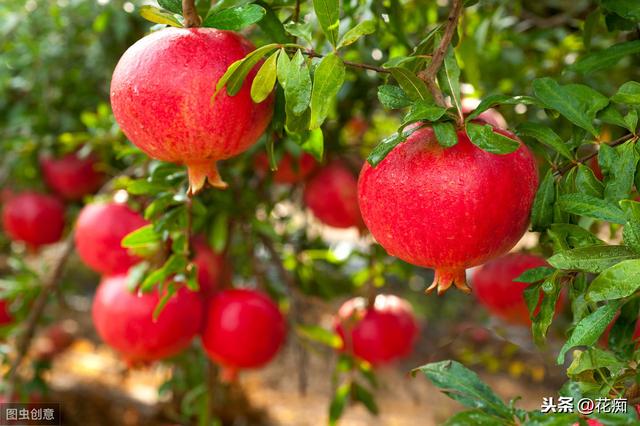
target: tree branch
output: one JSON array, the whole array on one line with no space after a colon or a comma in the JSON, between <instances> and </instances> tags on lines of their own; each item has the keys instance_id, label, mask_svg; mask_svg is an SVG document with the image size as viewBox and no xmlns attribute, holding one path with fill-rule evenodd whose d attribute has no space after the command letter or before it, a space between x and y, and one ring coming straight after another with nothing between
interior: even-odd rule
<instances>
[{"instance_id":1,"label":"tree branch","mask_svg":"<svg viewBox=\"0 0 640 426\"><path fill-rule=\"evenodd\" d=\"M390 73L390 71L381 67L376 66L367 64L359 63L343 60L343 61L346 66L368 70L371 70L380 73ZM302 53L310 57L321 58L325 56L314 51L309 49L304 49L306 50L301 50Z\"/></svg>"},{"instance_id":2,"label":"tree branch","mask_svg":"<svg viewBox=\"0 0 640 426\"><path fill-rule=\"evenodd\" d=\"M201 26L202 21L197 11L195 4L195 0L182 0L182 6L184 21L184 26L188 28L197 27Z\"/></svg>"},{"instance_id":3,"label":"tree branch","mask_svg":"<svg viewBox=\"0 0 640 426\"><path fill-rule=\"evenodd\" d=\"M598 155L597 151L583 157L556 170L554 174L557 176L563 175L574 167L578 164L582 164L588 161ZM615 147L624 143L638 136L630 133L615 140L608 144L611 147Z\"/></svg>"}]
</instances>

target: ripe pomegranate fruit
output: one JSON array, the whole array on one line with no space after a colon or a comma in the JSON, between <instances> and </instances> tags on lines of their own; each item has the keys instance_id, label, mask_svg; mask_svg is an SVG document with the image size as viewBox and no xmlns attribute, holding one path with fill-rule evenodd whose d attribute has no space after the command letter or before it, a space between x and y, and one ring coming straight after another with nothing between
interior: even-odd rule
<instances>
[{"instance_id":1,"label":"ripe pomegranate fruit","mask_svg":"<svg viewBox=\"0 0 640 426\"><path fill-rule=\"evenodd\" d=\"M386 364L409 354L414 346L418 333L418 326L409 303L402 299L393 295L377 295L372 307L367 307L365 299L360 297L351 299L344 303L338 312L334 327L344 343L342 349L374 365Z\"/></svg>"},{"instance_id":2,"label":"ripe pomegranate fruit","mask_svg":"<svg viewBox=\"0 0 640 426\"><path fill-rule=\"evenodd\" d=\"M507 129L508 127L507 123L504 117L496 109L490 108L480 114L474 121L483 122L488 124L496 128ZM474 110L475 110L480 103L480 100L473 98L465 98L461 100L462 106L462 111L465 116L469 114Z\"/></svg>"},{"instance_id":3,"label":"ripe pomegranate fruit","mask_svg":"<svg viewBox=\"0 0 640 426\"><path fill-rule=\"evenodd\" d=\"M111 103L116 120L128 138L149 156L160 160L185 164L188 168L191 193L197 192L207 181L215 187L226 188L217 171L216 162L241 153L255 143L267 127L272 115L273 101L272 96L258 105L252 102L250 95L250 88L257 69L249 73L240 91L234 96L228 96L225 90L221 90L212 102L218 81L233 62L244 57L254 49L248 40L235 33L208 28L170 28L154 32L135 43L122 56L114 72L111 84Z\"/></svg>"},{"instance_id":4,"label":"ripe pomegranate fruit","mask_svg":"<svg viewBox=\"0 0 640 426\"><path fill-rule=\"evenodd\" d=\"M293 184L304 180L314 171L317 166L317 162L313 156L307 153L303 153L297 158L288 152L285 152L280 160L278 164L278 169L273 174L273 179L276 183L287 184ZM261 152L256 156L255 163L256 168L263 176L270 170L269 159L265 153Z\"/></svg>"},{"instance_id":5,"label":"ripe pomegranate fruit","mask_svg":"<svg viewBox=\"0 0 640 426\"><path fill-rule=\"evenodd\" d=\"M0 300L0 326L2 326L7 325L12 323L13 319L9 311L8 301L4 300Z\"/></svg>"},{"instance_id":6,"label":"ripe pomegranate fruit","mask_svg":"<svg viewBox=\"0 0 640 426\"><path fill-rule=\"evenodd\" d=\"M525 325L531 325L529 313L524 298L523 293L529 284L512 281L528 270L534 268L548 265L544 259L536 255L521 253L511 253L486 263L474 272L472 280L474 293L479 302L493 314L512 324ZM556 311L561 310L564 301L560 296L556 306Z\"/></svg>"},{"instance_id":7,"label":"ripe pomegranate fruit","mask_svg":"<svg viewBox=\"0 0 640 426\"><path fill-rule=\"evenodd\" d=\"M65 222L65 217L64 205L55 197L34 192L24 192L11 197L4 206L2 218L4 230L11 240L24 242L30 249L34 250L41 246L59 241L63 233Z\"/></svg>"},{"instance_id":8,"label":"ripe pomegranate fruit","mask_svg":"<svg viewBox=\"0 0 640 426\"><path fill-rule=\"evenodd\" d=\"M390 254L412 264L435 269L435 279L428 291L435 289L441 294L453 285L466 292L471 291L466 284L465 268L481 264L508 251L526 231L530 212L538 183L537 167L533 156L523 143L517 151L507 155L498 155L484 151L472 144L465 132L458 131L458 144L448 149L439 145L431 127L418 128L406 141L396 146L375 168L366 163L361 172L358 185L359 204L364 221L373 236ZM493 130L518 141L516 136L502 129Z\"/></svg>"},{"instance_id":9,"label":"ripe pomegranate fruit","mask_svg":"<svg viewBox=\"0 0 640 426\"><path fill-rule=\"evenodd\" d=\"M60 158L55 158L51 156L43 156L40 161L41 168L45 182L50 188L62 197L68 200L77 200L98 190L104 179L104 174L100 172L96 169L97 161L96 157L92 155L82 158L76 153L70 153Z\"/></svg>"},{"instance_id":10,"label":"ripe pomegranate fruit","mask_svg":"<svg viewBox=\"0 0 640 426\"><path fill-rule=\"evenodd\" d=\"M197 267L197 277L200 288L200 293L206 298L210 297L230 280L228 271L228 267L223 256L214 252L207 243L204 237L199 235L193 238L192 244L195 254L193 262Z\"/></svg>"},{"instance_id":11,"label":"ripe pomegranate fruit","mask_svg":"<svg viewBox=\"0 0 640 426\"><path fill-rule=\"evenodd\" d=\"M285 320L278 308L267 296L257 291L248 289L229 289L221 292L211 299L206 313L202 341L204 347L210 358L219 363L225 368L224 376L228 380L232 380L239 369L256 368L264 365L274 357L283 343L286 335L286 327Z\"/></svg>"},{"instance_id":12,"label":"ripe pomegranate fruit","mask_svg":"<svg viewBox=\"0 0 640 426\"><path fill-rule=\"evenodd\" d=\"M362 227L362 220L358 206L357 189L357 181L355 176L345 164L338 160L334 160L319 170L306 184L304 190L304 202L318 220L326 224L338 228L346 228L354 226Z\"/></svg>"},{"instance_id":13,"label":"ripe pomegranate fruit","mask_svg":"<svg viewBox=\"0 0 640 426\"><path fill-rule=\"evenodd\" d=\"M140 294L131 292L127 289L126 275L116 275L103 278L97 289L92 308L92 316L95 328L104 342L118 351L130 363L153 361L172 356L186 348L201 328L204 308L202 299L196 292L192 292L182 286L168 302L156 320L153 319L153 313L160 300L159 292L155 290L149 293Z\"/></svg>"},{"instance_id":14,"label":"ripe pomegranate fruit","mask_svg":"<svg viewBox=\"0 0 640 426\"><path fill-rule=\"evenodd\" d=\"M141 260L137 257L130 254L121 244L122 239L131 232L148 224L144 218L124 204L112 203L96 203L85 206L82 210L76 223L75 240L77 252L86 265L98 272L107 275L112 275L126 272L132 266Z\"/></svg>"}]
</instances>

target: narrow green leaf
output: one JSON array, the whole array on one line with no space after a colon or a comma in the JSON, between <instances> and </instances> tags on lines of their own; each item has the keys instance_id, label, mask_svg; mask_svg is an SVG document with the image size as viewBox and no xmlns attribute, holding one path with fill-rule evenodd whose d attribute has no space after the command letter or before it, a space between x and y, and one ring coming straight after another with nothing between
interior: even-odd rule
<instances>
[{"instance_id":1,"label":"narrow green leaf","mask_svg":"<svg viewBox=\"0 0 640 426\"><path fill-rule=\"evenodd\" d=\"M410 110L405 116L402 121L402 126L419 121L436 121L442 117L446 113L446 108L442 107L430 102L424 101L415 101L411 106Z\"/></svg>"},{"instance_id":2,"label":"narrow green leaf","mask_svg":"<svg viewBox=\"0 0 640 426\"><path fill-rule=\"evenodd\" d=\"M416 100L431 101L432 99L426 84L411 71L405 68L397 67L389 68L389 70L400 86L411 99Z\"/></svg>"},{"instance_id":3,"label":"narrow green leaf","mask_svg":"<svg viewBox=\"0 0 640 426\"><path fill-rule=\"evenodd\" d=\"M557 273L548 278L539 286L535 286L532 288L539 288L543 292L537 291L538 299L540 295L544 296L539 304L539 311L534 315L537 305L535 297L536 293L529 293L527 299L527 305L532 322L532 333L535 344L540 345L544 343L549 328L555 315L557 302L562 288L559 282Z\"/></svg>"},{"instance_id":4,"label":"narrow green leaf","mask_svg":"<svg viewBox=\"0 0 640 426\"><path fill-rule=\"evenodd\" d=\"M339 31L340 3L338 0L313 0L313 4L316 15L324 33L331 44L335 47L338 42Z\"/></svg>"},{"instance_id":5,"label":"narrow green leaf","mask_svg":"<svg viewBox=\"0 0 640 426\"><path fill-rule=\"evenodd\" d=\"M176 14L182 14L182 4L181 0L158 0L158 4L163 8L167 10Z\"/></svg>"},{"instance_id":6,"label":"narrow green leaf","mask_svg":"<svg viewBox=\"0 0 640 426\"><path fill-rule=\"evenodd\" d=\"M477 146L482 150L496 154L508 154L517 150L520 146L519 142L493 131L493 129L490 125L468 122L465 127L468 136L472 143Z\"/></svg>"},{"instance_id":7,"label":"narrow green leaf","mask_svg":"<svg viewBox=\"0 0 640 426\"><path fill-rule=\"evenodd\" d=\"M290 41L283 25L278 16L270 5L261 0L254 2L265 9L266 13L260 21L258 21L258 25L269 38L272 42L285 44Z\"/></svg>"},{"instance_id":8,"label":"narrow green leaf","mask_svg":"<svg viewBox=\"0 0 640 426\"><path fill-rule=\"evenodd\" d=\"M625 104L636 105L640 104L640 83L634 81L630 81L625 83L620 87L616 93L611 99L615 102L621 103ZM640 40L635 42L640 46Z\"/></svg>"},{"instance_id":9,"label":"narrow green leaf","mask_svg":"<svg viewBox=\"0 0 640 426\"><path fill-rule=\"evenodd\" d=\"M359 23L355 26L346 32L338 44L337 49L347 46L355 42L363 36L373 33L376 29L376 25L375 21L367 20Z\"/></svg>"},{"instance_id":10,"label":"narrow green leaf","mask_svg":"<svg viewBox=\"0 0 640 426\"><path fill-rule=\"evenodd\" d=\"M235 95L239 92L248 73L262 60L263 56L278 48L278 44L270 44L261 47L248 54L245 58L239 60L231 64L225 73L216 84L216 91L213 98L225 85L227 92L231 97Z\"/></svg>"},{"instance_id":11,"label":"narrow green leaf","mask_svg":"<svg viewBox=\"0 0 640 426\"><path fill-rule=\"evenodd\" d=\"M154 23L173 26L174 27L182 27L182 25L178 19L171 13L165 10L158 8L154 6L146 5L142 5L139 9L140 16L149 21Z\"/></svg>"},{"instance_id":12,"label":"narrow green leaf","mask_svg":"<svg viewBox=\"0 0 640 426\"><path fill-rule=\"evenodd\" d=\"M561 209L569 213L607 221L620 224L624 224L626 221L624 214L617 206L607 201L583 194L569 194L560 196L558 202Z\"/></svg>"},{"instance_id":13,"label":"narrow green leaf","mask_svg":"<svg viewBox=\"0 0 640 426\"><path fill-rule=\"evenodd\" d=\"M619 43L602 50L588 54L581 58L568 68L580 73L589 74L599 70L613 67L617 63L625 56L636 54L640 52L640 40L636 40L634 41Z\"/></svg>"},{"instance_id":14,"label":"narrow green leaf","mask_svg":"<svg viewBox=\"0 0 640 426\"><path fill-rule=\"evenodd\" d=\"M534 105L542 106L538 100L529 96L510 96L498 94L491 95L482 100L474 110L466 117L465 122L468 122L478 117L482 113L494 106L501 104L506 104L513 105L517 104Z\"/></svg>"},{"instance_id":15,"label":"narrow green leaf","mask_svg":"<svg viewBox=\"0 0 640 426\"><path fill-rule=\"evenodd\" d=\"M516 278L512 281L516 282L529 283L533 283L541 281L550 276L556 269L549 267L543 266L541 267L537 267L526 270ZM537 305L537 299L536 302Z\"/></svg>"},{"instance_id":16,"label":"narrow green leaf","mask_svg":"<svg viewBox=\"0 0 640 426\"><path fill-rule=\"evenodd\" d=\"M296 328L297 333L301 336L312 341L317 342L335 349L339 349L342 345L342 340L338 334L316 325L309 325L299 324Z\"/></svg>"},{"instance_id":17,"label":"narrow green leaf","mask_svg":"<svg viewBox=\"0 0 640 426\"><path fill-rule=\"evenodd\" d=\"M588 231L576 225L556 223L551 225L547 231L550 238L554 244L554 250L555 252L567 250L574 248L607 244Z\"/></svg>"},{"instance_id":18,"label":"narrow green leaf","mask_svg":"<svg viewBox=\"0 0 640 426\"><path fill-rule=\"evenodd\" d=\"M277 61L277 70L276 68L278 81L284 90L285 86L286 88L286 83L288 72L290 65L290 59L285 50L281 47Z\"/></svg>"},{"instance_id":19,"label":"narrow green leaf","mask_svg":"<svg viewBox=\"0 0 640 426\"><path fill-rule=\"evenodd\" d=\"M605 185L604 192L605 199L616 203L623 199L629 198L631 192L633 188L637 165L640 157L636 149L634 141L629 141L614 148L615 155L612 155L611 162Z\"/></svg>"},{"instance_id":20,"label":"narrow green leaf","mask_svg":"<svg viewBox=\"0 0 640 426\"><path fill-rule=\"evenodd\" d=\"M516 132L520 136L526 136L531 137L557 152L569 160L573 160L573 156L569 148L556 132L547 126L541 124L530 122L526 122L519 125Z\"/></svg>"},{"instance_id":21,"label":"narrow green leaf","mask_svg":"<svg viewBox=\"0 0 640 426\"><path fill-rule=\"evenodd\" d=\"M440 145L444 147L450 147L455 146L458 142L458 136L454 124L450 122L435 122L431 124L437 140Z\"/></svg>"},{"instance_id":22,"label":"narrow green leaf","mask_svg":"<svg viewBox=\"0 0 640 426\"><path fill-rule=\"evenodd\" d=\"M338 387L334 396L331 402L329 410L329 422L330 426L335 426L343 413L345 408L348 401L348 398L351 392L351 383L350 381L343 384Z\"/></svg>"},{"instance_id":23,"label":"narrow green leaf","mask_svg":"<svg viewBox=\"0 0 640 426\"><path fill-rule=\"evenodd\" d=\"M305 60L300 50L298 50L289 64L286 80L286 86L284 87L287 106L295 116L301 116L307 109L311 100L312 84L310 74Z\"/></svg>"},{"instance_id":24,"label":"narrow green leaf","mask_svg":"<svg viewBox=\"0 0 640 426\"><path fill-rule=\"evenodd\" d=\"M383 139L372 151L368 157L367 160L372 167L376 166L400 143L405 141L407 137L400 133L395 133L388 137Z\"/></svg>"},{"instance_id":25,"label":"narrow green leaf","mask_svg":"<svg viewBox=\"0 0 640 426\"><path fill-rule=\"evenodd\" d=\"M209 241L210 245L215 252L220 253L223 251L226 245L228 237L228 214L222 212L217 215L214 220L209 237Z\"/></svg>"},{"instance_id":26,"label":"narrow green leaf","mask_svg":"<svg viewBox=\"0 0 640 426\"><path fill-rule=\"evenodd\" d=\"M301 146L304 151L310 153L318 162L322 162L324 154L324 137L322 129L318 128L313 130L309 132L309 136L307 140L303 142Z\"/></svg>"},{"instance_id":27,"label":"narrow green leaf","mask_svg":"<svg viewBox=\"0 0 640 426\"><path fill-rule=\"evenodd\" d=\"M341 58L332 53L323 58L315 69L311 99L311 110L310 129L312 130L320 127L327 115L330 107L334 99L343 85L345 76L345 66Z\"/></svg>"},{"instance_id":28,"label":"narrow green leaf","mask_svg":"<svg viewBox=\"0 0 640 426\"><path fill-rule=\"evenodd\" d=\"M549 263L556 268L566 270L576 270L594 273L599 273L616 264L626 260L635 258L637 255L634 251L624 246L618 246L605 245L601 246L596 246L582 247L558 253L548 259Z\"/></svg>"},{"instance_id":29,"label":"narrow green leaf","mask_svg":"<svg viewBox=\"0 0 640 426\"><path fill-rule=\"evenodd\" d=\"M295 37L300 38L307 42L307 43L312 44L312 27L311 23L289 22L284 24L284 28L287 32Z\"/></svg>"},{"instance_id":30,"label":"narrow green leaf","mask_svg":"<svg viewBox=\"0 0 640 426\"><path fill-rule=\"evenodd\" d=\"M624 243L639 254L640 252L640 203L635 201L628 200L624 200L620 202L621 209L625 212L627 219L623 232Z\"/></svg>"},{"instance_id":31,"label":"narrow green leaf","mask_svg":"<svg viewBox=\"0 0 640 426\"><path fill-rule=\"evenodd\" d=\"M273 90L276 80L276 70L277 58L280 52L279 50L270 56L263 64L257 73L252 83L251 90L251 95L252 99L255 103L259 103L265 100Z\"/></svg>"},{"instance_id":32,"label":"narrow green leaf","mask_svg":"<svg viewBox=\"0 0 640 426\"><path fill-rule=\"evenodd\" d=\"M459 412L448 418L441 426L493 426L504 423L504 420L486 413L481 410L470 410Z\"/></svg>"},{"instance_id":33,"label":"narrow green leaf","mask_svg":"<svg viewBox=\"0 0 640 426\"><path fill-rule=\"evenodd\" d=\"M463 116L460 92L460 69L456 60L454 50L452 46L449 46L441 67L437 75L440 86L443 90L450 98L453 105L461 118Z\"/></svg>"},{"instance_id":34,"label":"narrow green leaf","mask_svg":"<svg viewBox=\"0 0 640 426\"><path fill-rule=\"evenodd\" d=\"M378 98L380 102L385 109L398 109L406 107L411 105L412 101L407 95L400 87L393 85L382 85L378 87Z\"/></svg>"},{"instance_id":35,"label":"narrow green leaf","mask_svg":"<svg viewBox=\"0 0 640 426\"><path fill-rule=\"evenodd\" d=\"M531 216L531 226L534 231L542 231L544 230L553 223L553 208L555 201L555 180L552 171L548 170L538 189L534 201Z\"/></svg>"},{"instance_id":36,"label":"narrow green leaf","mask_svg":"<svg viewBox=\"0 0 640 426\"><path fill-rule=\"evenodd\" d=\"M239 31L261 20L266 15L266 10L257 4L246 4L241 6L220 10L213 10L203 21L202 26L215 28L223 30L235 31Z\"/></svg>"},{"instance_id":37,"label":"narrow green leaf","mask_svg":"<svg viewBox=\"0 0 640 426\"><path fill-rule=\"evenodd\" d=\"M576 189L578 192L598 198L603 197L604 187L601 181L597 179L591 168L578 163L575 181Z\"/></svg>"},{"instance_id":38,"label":"narrow green leaf","mask_svg":"<svg viewBox=\"0 0 640 426\"><path fill-rule=\"evenodd\" d=\"M624 298L636 292L640 287L640 259L627 260L619 263L602 272L599 276L594 279L589 288L586 298L592 301L600 301Z\"/></svg>"},{"instance_id":39,"label":"narrow green leaf","mask_svg":"<svg viewBox=\"0 0 640 426\"><path fill-rule=\"evenodd\" d=\"M606 123L615 125L620 127L627 128L627 124L625 121L623 116L613 104L610 105L603 109L598 115L598 119Z\"/></svg>"},{"instance_id":40,"label":"narrow green leaf","mask_svg":"<svg viewBox=\"0 0 640 426\"><path fill-rule=\"evenodd\" d=\"M161 235L156 232L153 228L153 224L149 224L138 229L130 233L123 238L121 242L121 246L125 248L132 248L149 245L156 244L162 241Z\"/></svg>"},{"instance_id":41,"label":"narrow green leaf","mask_svg":"<svg viewBox=\"0 0 640 426\"><path fill-rule=\"evenodd\" d=\"M353 399L362 403L372 415L379 415L379 410L377 405L371 392L355 381L353 384Z\"/></svg>"}]
</instances>

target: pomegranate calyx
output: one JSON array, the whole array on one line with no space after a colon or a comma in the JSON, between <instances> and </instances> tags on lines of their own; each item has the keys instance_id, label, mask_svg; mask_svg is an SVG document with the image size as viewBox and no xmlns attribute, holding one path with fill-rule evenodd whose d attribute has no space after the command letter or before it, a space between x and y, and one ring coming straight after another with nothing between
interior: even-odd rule
<instances>
[{"instance_id":1,"label":"pomegranate calyx","mask_svg":"<svg viewBox=\"0 0 640 426\"><path fill-rule=\"evenodd\" d=\"M471 293L471 289L467 284L465 270L463 269L436 269L433 283L427 288L426 293L430 293L437 289L437 295L442 295L453 285L459 290L466 294Z\"/></svg>"},{"instance_id":2,"label":"pomegranate calyx","mask_svg":"<svg viewBox=\"0 0 640 426\"><path fill-rule=\"evenodd\" d=\"M189 187L188 191L189 195L193 195L199 192L204 187L207 182L212 186L219 189L226 189L229 185L223 181L219 174L215 161L213 162L196 163L188 164L187 166L189 181Z\"/></svg>"}]
</instances>

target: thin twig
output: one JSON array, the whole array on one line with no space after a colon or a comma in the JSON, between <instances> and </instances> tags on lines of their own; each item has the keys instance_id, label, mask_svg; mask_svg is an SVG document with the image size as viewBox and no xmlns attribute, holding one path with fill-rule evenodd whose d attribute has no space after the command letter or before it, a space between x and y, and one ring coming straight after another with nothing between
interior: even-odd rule
<instances>
[{"instance_id":1,"label":"thin twig","mask_svg":"<svg viewBox=\"0 0 640 426\"><path fill-rule=\"evenodd\" d=\"M564 174L570 170L578 164L582 164L588 161L598 155L597 151L583 157L560 168L556 170L554 174L557 176ZM622 144L633 138L637 138L637 136L630 133L615 140L608 144L611 148Z\"/></svg>"},{"instance_id":2,"label":"thin twig","mask_svg":"<svg viewBox=\"0 0 640 426\"><path fill-rule=\"evenodd\" d=\"M419 75L425 81L435 100L440 106L446 107L444 97L436 83L436 76L442 65L445 56L450 45L463 9L463 0L453 0L452 8L448 17L444 33L439 45L434 52L431 61L425 71Z\"/></svg>"},{"instance_id":3,"label":"thin twig","mask_svg":"<svg viewBox=\"0 0 640 426\"><path fill-rule=\"evenodd\" d=\"M381 67L373 65L366 64L343 60L343 63L347 66L360 69L371 70L380 73L390 73L390 71ZM308 55L306 56L320 58L326 56L309 49L301 50L303 54Z\"/></svg>"},{"instance_id":4,"label":"thin twig","mask_svg":"<svg viewBox=\"0 0 640 426\"><path fill-rule=\"evenodd\" d=\"M293 21L297 23L299 20L300 12L301 0L296 0L294 12L292 19Z\"/></svg>"},{"instance_id":5,"label":"thin twig","mask_svg":"<svg viewBox=\"0 0 640 426\"><path fill-rule=\"evenodd\" d=\"M184 20L184 26L187 28L197 27L201 26L202 21L199 15L195 4L195 0L182 0L182 8Z\"/></svg>"}]
</instances>

